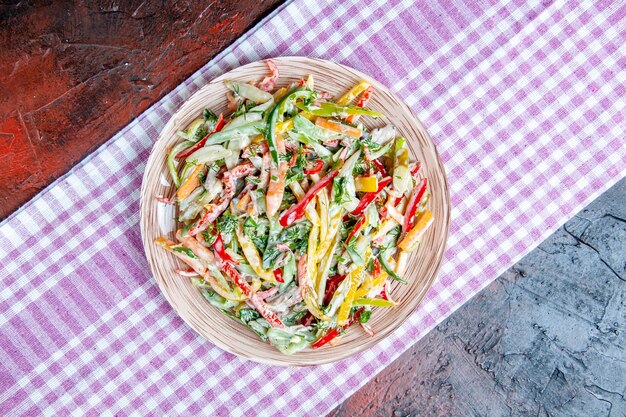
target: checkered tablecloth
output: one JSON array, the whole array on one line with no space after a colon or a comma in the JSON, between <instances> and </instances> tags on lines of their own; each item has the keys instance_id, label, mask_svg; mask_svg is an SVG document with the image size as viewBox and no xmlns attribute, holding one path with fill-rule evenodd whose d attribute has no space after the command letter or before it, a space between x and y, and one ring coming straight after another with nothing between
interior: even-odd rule
<instances>
[{"instance_id":1,"label":"checkered tablecloth","mask_svg":"<svg viewBox=\"0 0 626 417\"><path fill-rule=\"evenodd\" d=\"M626 90L626 3L622 1L453 1L295 1L287 4L186 81L68 173L0 225L0 415L78 414L155 415L323 415L361 386L437 324L544 239L563 222L626 174L625 104ZM441 272L423 304L401 328L375 348L340 363L304 369L291 369L260 365L234 357L197 336L173 311L159 291L145 260L139 230L139 189L147 156L162 127L181 103L215 75L253 60L280 55L301 55L325 58L352 66L383 82L399 95L425 123L434 138L448 172L453 209L449 244Z\"/></svg>"}]
</instances>

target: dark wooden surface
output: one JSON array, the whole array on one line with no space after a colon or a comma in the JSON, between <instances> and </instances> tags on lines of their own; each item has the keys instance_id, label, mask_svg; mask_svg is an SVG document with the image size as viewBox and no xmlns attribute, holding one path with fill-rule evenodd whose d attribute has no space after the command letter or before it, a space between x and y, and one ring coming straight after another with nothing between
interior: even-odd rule
<instances>
[{"instance_id":1,"label":"dark wooden surface","mask_svg":"<svg viewBox=\"0 0 626 417\"><path fill-rule=\"evenodd\" d=\"M0 3L0 145L0 219L4 218L73 166L195 71L280 4L283 0L193 1L79 1L58 1L12 1Z\"/></svg>"},{"instance_id":2,"label":"dark wooden surface","mask_svg":"<svg viewBox=\"0 0 626 417\"><path fill-rule=\"evenodd\" d=\"M463 306L329 415L329 417L416 416L517 416L626 417L626 178L608 191L569 221L553 235L479 294Z\"/></svg>"}]
</instances>

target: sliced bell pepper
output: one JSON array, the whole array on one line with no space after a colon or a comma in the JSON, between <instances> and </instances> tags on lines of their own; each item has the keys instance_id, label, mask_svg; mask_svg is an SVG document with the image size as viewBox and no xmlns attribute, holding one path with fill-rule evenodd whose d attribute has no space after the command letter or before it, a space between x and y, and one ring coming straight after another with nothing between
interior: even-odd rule
<instances>
[{"instance_id":1,"label":"sliced bell pepper","mask_svg":"<svg viewBox=\"0 0 626 417\"><path fill-rule=\"evenodd\" d=\"M215 241L213 245L213 248L218 256L222 259L228 262L230 262L236 265L239 265L239 262L231 257L225 250L225 248L221 235L221 233L217 232L217 236Z\"/></svg>"},{"instance_id":2,"label":"sliced bell pepper","mask_svg":"<svg viewBox=\"0 0 626 417\"><path fill-rule=\"evenodd\" d=\"M351 239L361 230L366 223L367 221L367 216L361 216L359 220L355 225L345 240L346 244L349 244Z\"/></svg>"},{"instance_id":3,"label":"sliced bell pepper","mask_svg":"<svg viewBox=\"0 0 626 417\"><path fill-rule=\"evenodd\" d=\"M357 206L349 215L344 216L344 221L350 217L348 216L356 217L360 216L376 198L383 190L393 179L390 177L386 177L379 181L378 182L378 188L375 192L371 192L367 193L362 197Z\"/></svg>"},{"instance_id":4,"label":"sliced bell pepper","mask_svg":"<svg viewBox=\"0 0 626 417\"><path fill-rule=\"evenodd\" d=\"M363 115L377 118L384 116L381 113L360 107L347 105L342 105L327 101L323 101L318 106L301 103L297 103L296 106L300 109L319 117L346 117L352 115Z\"/></svg>"},{"instance_id":5,"label":"sliced bell pepper","mask_svg":"<svg viewBox=\"0 0 626 417\"><path fill-rule=\"evenodd\" d=\"M189 176L177 191L177 197L179 201L182 200L191 194L191 192L197 188L200 184L199 174L204 168L204 164L198 164Z\"/></svg>"},{"instance_id":6,"label":"sliced bell pepper","mask_svg":"<svg viewBox=\"0 0 626 417\"><path fill-rule=\"evenodd\" d=\"M341 305L337 314L337 325L343 325L347 324L348 319L350 310L352 306L352 302L354 301L354 296L356 292L363 274L364 270L364 265L359 265L351 271L346 279L349 279L349 283L350 287L348 291L342 304Z\"/></svg>"},{"instance_id":7,"label":"sliced bell pepper","mask_svg":"<svg viewBox=\"0 0 626 417\"><path fill-rule=\"evenodd\" d=\"M376 167L383 177L388 175L386 169L383 164L378 160L380 159L374 159L370 162Z\"/></svg>"},{"instance_id":8,"label":"sliced bell pepper","mask_svg":"<svg viewBox=\"0 0 626 417\"><path fill-rule=\"evenodd\" d=\"M377 177L372 175L373 176L359 176L355 178L355 185L356 191L365 192L373 192L377 191L378 185L378 181Z\"/></svg>"},{"instance_id":9,"label":"sliced bell pepper","mask_svg":"<svg viewBox=\"0 0 626 417\"><path fill-rule=\"evenodd\" d=\"M176 144L170 151L167 158L167 163L169 171L174 183L177 188L181 186L181 180L178 174L178 168L176 160L176 155L180 152L188 148L194 144L190 141L186 141Z\"/></svg>"},{"instance_id":10,"label":"sliced bell pepper","mask_svg":"<svg viewBox=\"0 0 626 417\"><path fill-rule=\"evenodd\" d=\"M426 231L429 228L433 221L433 214L428 210L426 210L420 214L415 225L406 235L398 245L401 249L405 251L410 252L416 249L419 242Z\"/></svg>"},{"instance_id":11,"label":"sliced bell pepper","mask_svg":"<svg viewBox=\"0 0 626 417\"><path fill-rule=\"evenodd\" d=\"M366 305L382 307L391 307L396 305L395 303L389 300L370 298L360 298L355 300L354 299L353 306L366 306Z\"/></svg>"},{"instance_id":12,"label":"sliced bell pepper","mask_svg":"<svg viewBox=\"0 0 626 417\"><path fill-rule=\"evenodd\" d=\"M427 188L427 178L423 178L419 184L414 188L411 194L406 210L403 223L402 232L405 233L412 229L415 223L415 216L421 200L425 193Z\"/></svg>"},{"instance_id":13,"label":"sliced bell pepper","mask_svg":"<svg viewBox=\"0 0 626 417\"><path fill-rule=\"evenodd\" d=\"M282 270L281 268L278 268L273 271L273 274L276 281L280 283L284 283L284 280Z\"/></svg>"},{"instance_id":14,"label":"sliced bell pepper","mask_svg":"<svg viewBox=\"0 0 626 417\"><path fill-rule=\"evenodd\" d=\"M371 87L370 83L366 81L362 81L357 84L353 86L350 90L340 97L336 102L337 104L342 105L347 105L355 98L360 94L367 89Z\"/></svg>"},{"instance_id":15,"label":"sliced bell pepper","mask_svg":"<svg viewBox=\"0 0 626 417\"><path fill-rule=\"evenodd\" d=\"M328 279L324 297L323 302L324 305L328 305L332 298L340 283L345 279L346 275L337 275L333 277Z\"/></svg>"},{"instance_id":16,"label":"sliced bell pepper","mask_svg":"<svg viewBox=\"0 0 626 417\"><path fill-rule=\"evenodd\" d=\"M217 132L221 131L225 125L224 116L221 112L212 131L208 133L205 137L192 146L186 149L179 152L175 157L179 159L181 158L185 158L204 146L210 136Z\"/></svg>"},{"instance_id":17,"label":"sliced bell pepper","mask_svg":"<svg viewBox=\"0 0 626 417\"><path fill-rule=\"evenodd\" d=\"M357 107L365 107L368 103L370 99L374 89L373 86L369 86L362 92L361 96L356 104ZM349 123L355 124L359 117L359 115L351 115L345 120Z\"/></svg>"},{"instance_id":18,"label":"sliced bell pepper","mask_svg":"<svg viewBox=\"0 0 626 417\"><path fill-rule=\"evenodd\" d=\"M330 183L338 173L340 169L335 169L329 173L309 189L300 201L281 214L279 218L279 222L283 227L287 227L304 216L307 206L319 191Z\"/></svg>"},{"instance_id":19,"label":"sliced bell pepper","mask_svg":"<svg viewBox=\"0 0 626 417\"><path fill-rule=\"evenodd\" d=\"M319 159L315 161L314 160L314 165L310 168L304 169L304 174L311 175L319 173L322 170L324 162L320 159Z\"/></svg>"},{"instance_id":20,"label":"sliced bell pepper","mask_svg":"<svg viewBox=\"0 0 626 417\"><path fill-rule=\"evenodd\" d=\"M359 320L360 316L365 307L360 307L350 319L347 324L329 330L322 336L311 345L312 348L315 349L325 345L330 342L338 336L352 324L355 320Z\"/></svg>"},{"instance_id":21,"label":"sliced bell pepper","mask_svg":"<svg viewBox=\"0 0 626 417\"><path fill-rule=\"evenodd\" d=\"M235 230L239 244L245 257L253 271L261 278L266 281L274 282L275 280L273 273L263 269L261 257L259 255L255 246L243 233L243 227L240 222L238 226Z\"/></svg>"},{"instance_id":22,"label":"sliced bell pepper","mask_svg":"<svg viewBox=\"0 0 626 417\"><path fill-rule=\"evenodd\" d=\"M355 127L321 117L318 117L315 122L315 125L324 129L325 129L352 137L359 138L362 136L362 130Z\"/></svg>"}]
</instances>

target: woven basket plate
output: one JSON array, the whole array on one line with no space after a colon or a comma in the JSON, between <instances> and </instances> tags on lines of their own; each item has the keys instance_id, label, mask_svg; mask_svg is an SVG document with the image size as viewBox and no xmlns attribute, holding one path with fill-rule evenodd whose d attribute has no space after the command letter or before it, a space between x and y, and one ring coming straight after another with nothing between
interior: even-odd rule
<instances>
[{"instance_id":1,"label":"woven basket plate","mask_svg":"<svg viewBox=\"0 0 626 417\"><path fill-rule=\"evenodd\" d=\"M314 76L316 89L329 92L336 97L361 80L368 80L376 88L368 107L386 115L386 121L363 118L370 128L392 123L397 127L399 134L407 138L412 160L422 161L424 175L428 177L431 196L429 207L434 216L434 223L425 235L419 249L412 254L405 275L409 285L393 283L392 296L399 304L394 308L374 308L370 324L376 334L371 338L357 326L351 327L335 347L326 346L316 350L308 349L291 356L284 355L268 344L261 341L253 331L211 306L189 280L176 274L175 269L183 266L175 257L153 243L156 237L162 236L174 239L176 225L174 207L156 201L157 196L173 196L175 191L170 182L166 162L167 149L178 141L176 132L183 129L201 114L202 109L208 108L217 113L226 110L225 94L227 90L222 81L227 79L243 81L258 80L266 74L267 68L263 61L255 62L238 68L215 79L192 96L168 122L154 146L146 166L141 191L141 230L144 247L152 272L161 290L174 309L196 332L223 349L239 356L259 362L287 366L310 366L336 361L372 347L401 325L418 306L435 278L442 260L448 232L450 213L449 195L443 166L431 137L405 104L380 83L353 69L329 61L300 57L280 57L274 59L280 69L279 88L310 74Z\"/></svg>"}]
</instances>

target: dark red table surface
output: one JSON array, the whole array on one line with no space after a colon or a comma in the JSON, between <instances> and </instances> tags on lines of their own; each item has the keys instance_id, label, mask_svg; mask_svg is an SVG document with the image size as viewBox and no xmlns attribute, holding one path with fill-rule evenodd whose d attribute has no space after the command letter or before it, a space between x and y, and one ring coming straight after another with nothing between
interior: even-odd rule
<instances>
[{"instance_id":1,"label":"dark red table surface","mask_svg":"<svg viewBox=\"0 0 626 417\"><path fill-rule=\"evenodd\" d=\"M0 4L0 154L0 219L5 218L99 146L245 32L280 4L282 0L249 0L206 2L186 1L179 2L160 1L14 1Z\"/></svg>"}]
</instances>

